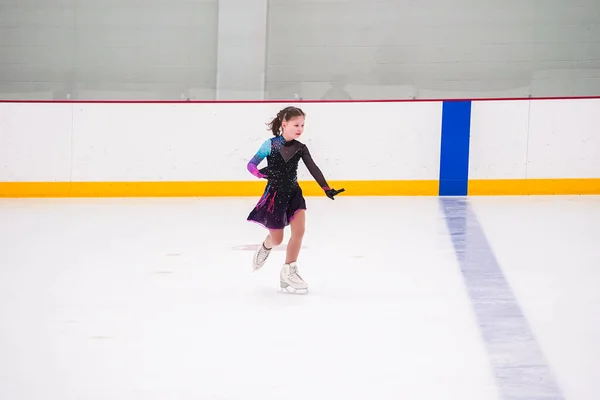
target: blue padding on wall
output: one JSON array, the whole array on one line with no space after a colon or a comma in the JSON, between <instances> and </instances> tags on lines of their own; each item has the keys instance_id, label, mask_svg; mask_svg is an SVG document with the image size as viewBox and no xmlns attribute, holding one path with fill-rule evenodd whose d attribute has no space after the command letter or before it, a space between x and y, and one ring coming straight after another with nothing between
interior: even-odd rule
<instances>
[{"instance_id":1,"label":"blue padding on wall","mask_svg":"<svg viewBox=\"0 0 600 400\"><path fill-rule=\"evenodd\" d=\"M471 101L443 101L441 141L440 171L439 180L439 196L460 196L467 195L468 189L469 152L470 134L471 106Z\"/></svg>"}]
</instances>

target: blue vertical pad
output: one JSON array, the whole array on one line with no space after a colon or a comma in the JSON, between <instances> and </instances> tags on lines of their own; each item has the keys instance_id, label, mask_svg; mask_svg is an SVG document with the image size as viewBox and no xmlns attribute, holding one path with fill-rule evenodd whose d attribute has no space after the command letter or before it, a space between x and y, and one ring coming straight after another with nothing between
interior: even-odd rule
<instances>
[{"instance_id":1,"label":"blue vertical pad","mask_svg":"<svg viewBox=\"0 0 600 400\"><path fill-rule=\"evenodd\" d=\"M469 150L470 138L471 101L466 100L464 101L444 101L442 115L441 146L439 183L439 196L466 196L468 191Z\"/></svg>"}]
</instances>

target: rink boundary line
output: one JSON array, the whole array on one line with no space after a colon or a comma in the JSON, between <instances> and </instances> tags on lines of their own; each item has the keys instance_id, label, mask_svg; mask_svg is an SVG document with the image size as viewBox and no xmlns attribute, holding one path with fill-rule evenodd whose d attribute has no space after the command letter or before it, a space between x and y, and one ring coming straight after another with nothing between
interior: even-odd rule
<instances>
[{"instance_id":1,"label":"rink boundary line","mask_svg":"<svg viewBox=\"0 0 600 400\"><path fill-rule=\"evenodd\" d=\"M264 190L265 181L164 181L162 182L0 182L0 198L91 197L233 197L260 196ZM468 196L508 195L600 195L600 178L574 178L570 179L470 179L468 183ZM346 192L339 196L438 196L440 180L331 180L330 185L335 188L345 187ZM314 181L299 181L305 196L324 196L323 192Z\"/></svg>"},{"instance_id":2,"label":"rink boundary line","mask_svg":"<svg viewBox=\"0 0 600 400\"><path fill-rule=\"evenodd\" d=\"M564 394L524 311L499 262L491 244L469 200L464 198L440 198L439 203L443 213L450 240L454 249L458 269L486 351L500 399L507 400L526 398L564 400Z\"/></svg>"},{"instance_id":3,"label":"rink boundary line","mask_svg":"<svg viewBox=\"0 0 600 400\"><path fill-rule=\"evenodd\" d=\"M150 182L0 182L0 197L7 198L69 197L232 197L261 196L264 190L266 181L172 181ZM342 196L437 196L439 184L437 180L380 180L376 181L364 180L333 180L328 182L333 188L345 188L346 192ZM299 181L301 187L305 196L324 196L323 190L313 181Z\"/></svg>"}]
</instances>

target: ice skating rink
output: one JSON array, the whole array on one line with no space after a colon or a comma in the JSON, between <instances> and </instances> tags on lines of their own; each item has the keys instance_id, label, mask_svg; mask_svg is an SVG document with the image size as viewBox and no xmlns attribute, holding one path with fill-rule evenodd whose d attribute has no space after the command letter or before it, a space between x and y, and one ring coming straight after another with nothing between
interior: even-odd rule
<instances>
[{"instance_id":1,"label":"ice skating rink","mask_svg":"<svg viewBox=\"0 0 600 400\"><path fill-rule=\"evenodd\" d=\"M341 399L480 400L598 400L600 396L600 197L504 197L452 198L420 197L356 198L340 195L334 200L308 197L307 230L299 263L300 275L309 283L309 295L278 294L279 277L285 246L273 252L262 271L251 273L252 253L266 233L260 226L244 221L257 198L183 199L0 199L0 400L251 400Z\"/></svg>"}]
</instances>

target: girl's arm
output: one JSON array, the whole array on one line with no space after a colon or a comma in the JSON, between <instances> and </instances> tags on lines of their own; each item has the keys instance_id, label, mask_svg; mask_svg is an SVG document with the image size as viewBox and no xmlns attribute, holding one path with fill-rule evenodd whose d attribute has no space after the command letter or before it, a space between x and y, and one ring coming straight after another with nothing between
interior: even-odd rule
<instances>
[{"instance_id":1,"label":"girl's arm","mask_svg":"<svg viewBox=\"0 0 600 400\"><path fill-rule=\"evenodd\" d=\"M258 166L262 161L265 158L271 153L271 140L266 140L261 146L257 152L248 163L247 168L250 173L258 178L262 179L267 177L259 171Z\"/></svg>"},{"instance_id":2,"label":"girl's arm","mask_svg":"<svg viewBox=\"0 0 600 400\"><path fill-rule=\"evenodd\" d=\"M323 190L326 191L331 189L328 184L323 174L312 158L312 157L306 145L302 148L302 159L310 173Z\"/></svg>"}]
</instances>

